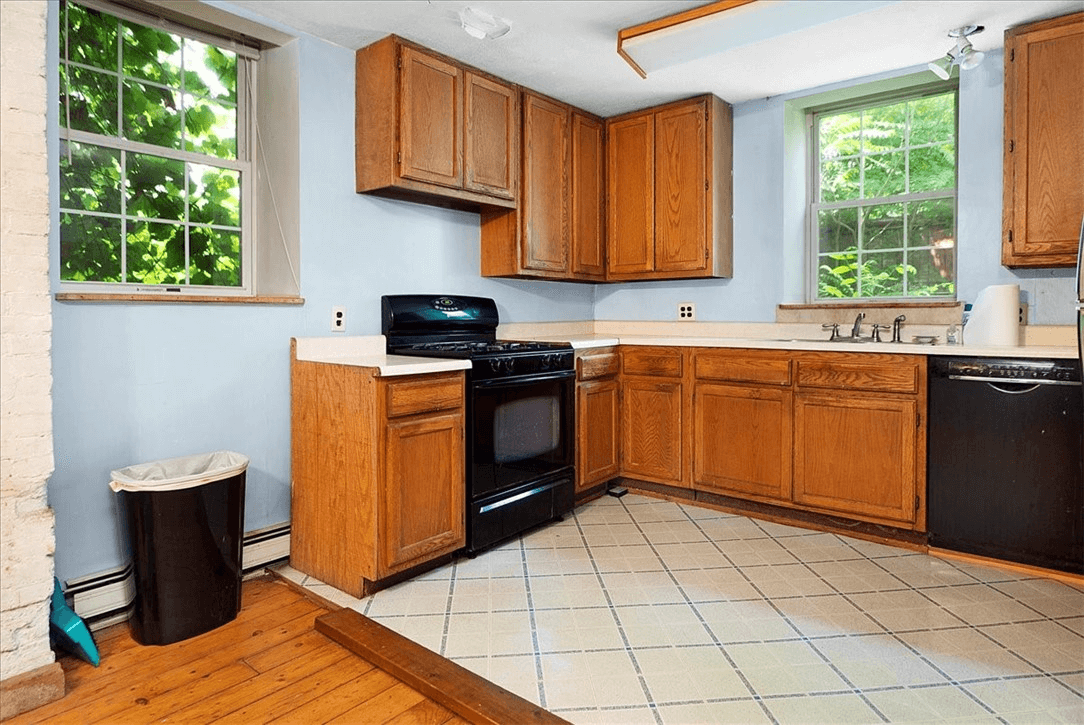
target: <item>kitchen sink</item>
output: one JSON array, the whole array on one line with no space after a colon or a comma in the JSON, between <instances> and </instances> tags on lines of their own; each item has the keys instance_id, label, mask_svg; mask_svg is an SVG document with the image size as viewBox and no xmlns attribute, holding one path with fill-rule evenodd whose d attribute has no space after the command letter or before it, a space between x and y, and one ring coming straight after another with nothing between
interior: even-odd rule
<instances>
[{"instance_id":1,"label":"kitchen sink","mask_svg":"<svg viewBox=\"0 0 1084 725\"><path fill-rule=\"evenodd\" d=\"M818 338L777 338L770 340L774 342L791 342L843 344L862 344L876 342L872 338L864 337L859 338L845 337L830 339L820 337ZM914 345L933 345L937 344L937 338L917 337L909 341L905 340L894 342L884 340L879 342L889 344Z\"/></svg>"}]
</instances>

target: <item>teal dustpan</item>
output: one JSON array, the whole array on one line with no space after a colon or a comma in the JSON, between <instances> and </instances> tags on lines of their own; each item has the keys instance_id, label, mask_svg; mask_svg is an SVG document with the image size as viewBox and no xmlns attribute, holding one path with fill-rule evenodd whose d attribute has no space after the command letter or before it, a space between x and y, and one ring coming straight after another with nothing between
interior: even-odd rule
<instances>
[{"instance_id":1,"label":"teal dustpan","mask_svg":"<svg viewBox=\"0 0 1084 725\"><path fill-rule=\"evenodd\" d=\"M54 576L54 588L50 620L50 630L54 642L63 649L81 658L97 667L100 662L99 654L90 632L83 620L66 604L59 580Z\"/></svg>"}]
</instances>

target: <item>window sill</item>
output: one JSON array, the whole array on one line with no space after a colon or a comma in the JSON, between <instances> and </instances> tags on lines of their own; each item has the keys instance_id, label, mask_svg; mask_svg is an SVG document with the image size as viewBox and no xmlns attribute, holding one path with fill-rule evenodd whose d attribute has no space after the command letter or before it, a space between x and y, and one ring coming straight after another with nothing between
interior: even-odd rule
<instances>
[{"instance_id":1,"label":"window sill","mask_svg":"<svg viewBox=\"0 0 1084 725\"><path fill-rule=\"evenodd\" d=\"M154 294L62 292L61 292L57 292L53 297L59 302L83 302L173 304L251 304L274 305L304 305L304 298L291 296L250 296L204 295Z\"/></svg>"}]
</instances>

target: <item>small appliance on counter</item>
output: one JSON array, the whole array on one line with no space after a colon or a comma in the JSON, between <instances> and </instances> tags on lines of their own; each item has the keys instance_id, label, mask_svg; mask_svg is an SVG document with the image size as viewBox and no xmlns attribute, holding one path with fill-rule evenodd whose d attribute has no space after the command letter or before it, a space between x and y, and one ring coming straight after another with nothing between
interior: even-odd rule
<instances>
[{"instance_id":1,"label":"small appliance on counter","mask_svg":"<svg viewBox=\"0 0 1084 725\"><path fill-rule=\"evenodd\" d=\"M388 354L467 359L473 364L467 375L466 421L467 550L471 555L535 526L558 518L572 509L574 504L574 353L569 343L498 340L496 334L499 318L495 301L488 298L446 295L388 295L382 297L382 327Z\"/></svg>"},{"instance_id":2,"label":"small appliance on counter","mask_svg":"<svg viewBox=\"0 0 1084 725\"><path fill-rule=\"evenodd\" d=\"M1013 347L1018 346L1020 337L1019 312L1020 289L1018 284L990 285L981 290L975 301L971 306L963 330L963 339L966 344L980 346Z\"/></svg>"}]
</instances>

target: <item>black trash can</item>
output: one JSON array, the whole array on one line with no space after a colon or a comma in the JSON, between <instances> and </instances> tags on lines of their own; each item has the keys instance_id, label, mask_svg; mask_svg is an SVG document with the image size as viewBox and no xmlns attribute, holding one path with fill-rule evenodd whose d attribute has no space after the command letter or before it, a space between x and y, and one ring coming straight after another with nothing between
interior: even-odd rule
<instances>
[{"instance_id":1,"label":"black trash can","mask_svg":"<svg viewBox=\"0 0 1084 725\"><path fill-rule=\"evenodd\" d=\"M134 639L143 645L162 645L180 641L212 630L236 618L241 606L242 548L245 477L249 458L227 450L218 452L158 461L113 471L110 486L124 497L132 554L136 593L130 627Z\"/></svg>"}]
</instances>

